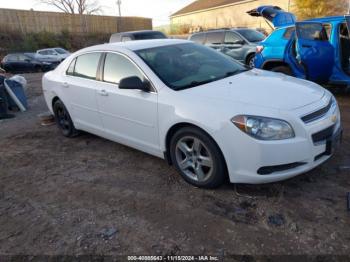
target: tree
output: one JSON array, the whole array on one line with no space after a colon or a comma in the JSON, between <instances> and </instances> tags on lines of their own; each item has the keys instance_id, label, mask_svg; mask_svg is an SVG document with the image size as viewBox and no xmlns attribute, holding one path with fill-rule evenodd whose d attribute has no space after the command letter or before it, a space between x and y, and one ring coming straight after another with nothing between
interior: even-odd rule
<instances>
[{"instance_id":1,"label":"tree","mask_svg":"<svg viewBox=\"0 0 350 262\"><path fill-rule=\"evenodd\" d=\"M342 15L348 13L348 0L294 0L294 5L295 13L297 14L298 20L301 20L311 18L321 17L325 16Z\"/></svg>"},{"instance_id":2,"label":"tree","mask_svg":"<svg viewBox=\"0 0 350 262\"><path fill-rule=\"evenodd\" d=\"M44 4L56 7L58 9L66 13L75 14L90 14L99 13L102 11L102 7L99 4L98 0L38 0L38 2Z\"/></svg>"}]
</instances>

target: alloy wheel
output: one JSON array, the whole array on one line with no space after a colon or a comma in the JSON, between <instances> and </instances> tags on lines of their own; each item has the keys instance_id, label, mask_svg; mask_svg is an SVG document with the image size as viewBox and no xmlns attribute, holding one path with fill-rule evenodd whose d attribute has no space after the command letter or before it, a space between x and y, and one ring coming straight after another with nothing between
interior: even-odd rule
<instances>
[{"instance_id":1,"label":"alloy wheel","mask_svg":"<svg viewBox=\"0 0 350 262\"><path fill-rule=\"evenodd\" d=\"M189 178L196 181L200 182L204 182L208 180L211 176L213 171L214 166L214 162L211 153L204 143L199 139L195 137L191 136L187 136L182 138L177 142L175 150L176 158L177 163L182 172Z\"/></svg>"}]
</instances>

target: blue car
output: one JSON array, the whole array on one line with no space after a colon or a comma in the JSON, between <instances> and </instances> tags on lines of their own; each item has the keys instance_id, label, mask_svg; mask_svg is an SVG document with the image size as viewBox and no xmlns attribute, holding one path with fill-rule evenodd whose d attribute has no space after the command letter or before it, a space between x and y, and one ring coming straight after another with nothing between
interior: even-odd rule
<instances>
[{"instance_id":1,"label":"blue car","mask_svg":"<svg viewBox=\"0 0 350 262\"><path fill-rule=\"evenodd\" d=\"M350 86L350 39L349 34L350 18L346 16L326 17L307 20L300 22L296 22L296 17L292 14L274 6L262 6L248 12L250 15L263 17L273 24L275 28L271 35L258 46L255 59L255 67L257 68L279 72L323 84L327 84L341 86Z\"/></svg>"}]
</instances>

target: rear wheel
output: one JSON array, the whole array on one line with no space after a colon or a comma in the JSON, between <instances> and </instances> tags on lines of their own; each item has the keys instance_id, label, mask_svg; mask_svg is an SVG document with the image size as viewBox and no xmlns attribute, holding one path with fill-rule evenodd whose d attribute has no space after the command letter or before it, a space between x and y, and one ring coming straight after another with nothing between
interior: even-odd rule
<instances>
[{"instance_id":1,"label":"rear wheel","mask_svg":"<svg viewBox=\"0 0 350 262\"><path fill-rule=\"evenodd\" d=\"M204 132L199 129L191 127L187 127L181 129L175 133L170 142L170 153L172 161L180 174L187 182L198 187L207 188L214 188L220 186L224 181L226 177L226 165L224 159L220 150L214 141Z\"/></svg>"},{"instance_id":2,"label":"rear wheel","mask_svg":"<svg viewBox=\"0 0 350 262\"><path fill-rule=\"evenodd\" d=\"M293 76L293 72L291 70L288 66L278 66L273 68L272 67L271 71L276 72L284 73L285 74L291 76Z\"/></svg>"},{"instance_id":3,"label":"rear wheel","mask_svg":"<svg viewBox=\"0 0 350 262\"><path fill-rule=\"evenodd\" d=\"M61 131L64 136L69 137L73 137L77 135L78 135L78 131L75 128L67 109L66 108L61 100L57 100L54 104L53 109L55 117L56 122Z\"/></svg>"}]
</instances>

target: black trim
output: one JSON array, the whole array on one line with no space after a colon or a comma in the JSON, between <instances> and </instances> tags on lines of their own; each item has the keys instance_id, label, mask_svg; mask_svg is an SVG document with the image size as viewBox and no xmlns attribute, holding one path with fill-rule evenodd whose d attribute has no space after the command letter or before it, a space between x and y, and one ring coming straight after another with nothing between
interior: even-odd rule
<instances>
[{"instance_id":1,"label":"black trim","mask_svg":"<svg viewBox=\"0 0 350 262\"><path fill-rule=\"evenodd\" d=\"M335 125L333 125L312 135L312 139L314 144L320 143L321 142L326 141L332 138L334 131L334 129Z\"/></svg>"},{"instance_id":2,"label":"black trim","mask_svg":"<svg viewBox=\"0 0 350 262\"><path fill-rule=\"evenodd\" d=\"M304 162L297 162L288 164L272 166L267 166L259 168L257 172L260 175L269 175L276 172L286 171L290 169L294 169L295 168L307 164Z\"/></svg>"},{"instance_id":3,"label":"black trim","mask_svg":"<svg viewBox=\"0 0 350 262\"><path fill-rule=\"evenodd\" d=\"M309 123L317 120L321 118L326 115L329 110L331 109L333 100L331 99L327 106L320 109L310 114L306 115L301 118L304 123Z\"/></svg>"}]
</instances>

